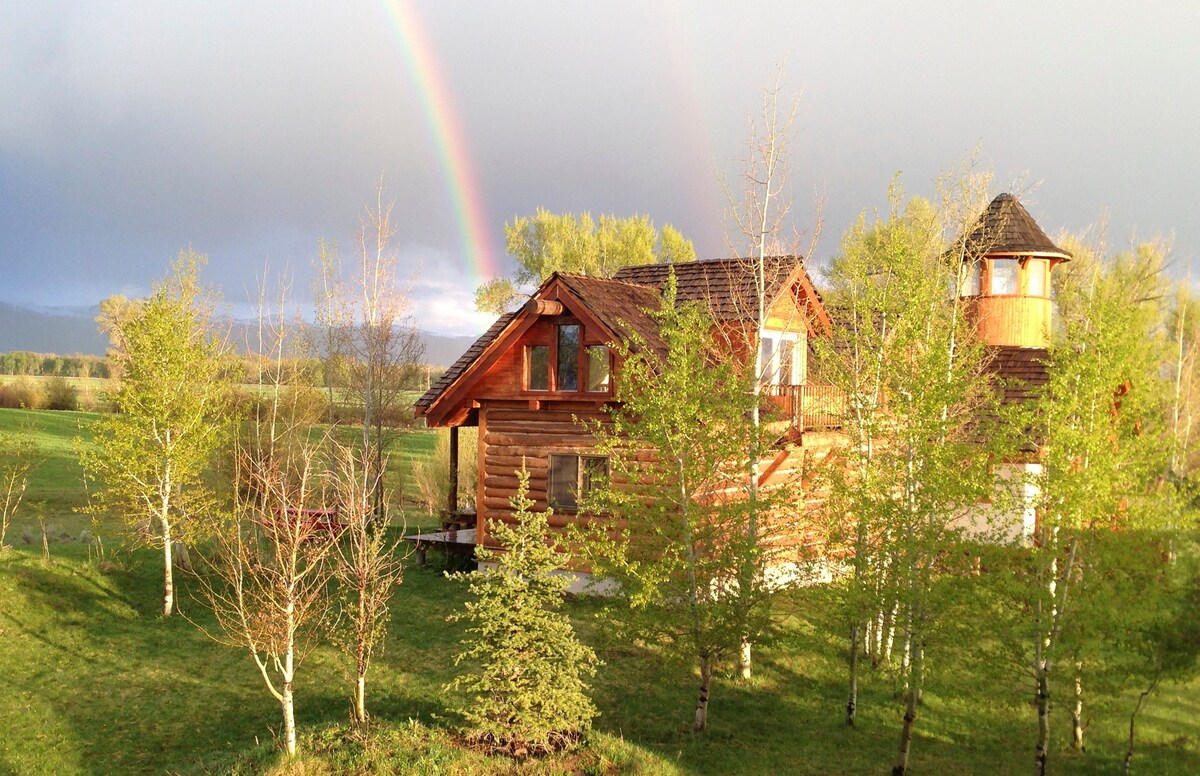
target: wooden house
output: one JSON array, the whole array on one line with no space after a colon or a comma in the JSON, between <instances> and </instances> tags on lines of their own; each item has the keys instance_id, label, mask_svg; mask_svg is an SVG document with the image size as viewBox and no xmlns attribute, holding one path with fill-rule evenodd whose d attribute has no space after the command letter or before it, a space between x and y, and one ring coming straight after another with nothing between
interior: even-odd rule
<instances>
[{"instance_id":1,"label":"wooden house","mask_svg":"<svg viewBox=\"0 0 1200 776\"><path fill-rule=\"evenodd\" d=\"M605 420L605 407L614 401L622 370L610 344L630 341L633 334L649 348L662 346L650 311L658 307L670 273L674 271L679 302L698 301L710 307L715 337L733 359L756 363L763 391L780 410L773 421L778 440L760 467L764 487L796 475L808 455L823 456L840 443L838 431L845 399L833 388L809 382L810 338L829 331L831 322L799 256L772 257L765 261L762 293L766 318L757 338L759 293L754 262L727 259L627 267L609 279L557 273L548 278L519 310L502 316L416 403L416 412L430 427L449 427L452 481L446 509L456 515L458 428L478 426L476 516L458 518L462 526L474 522L474 544L488 544L490 521L512 519L510 501L517 488L516 471L523 466L530 472L530 495L537 509L553 508L552 525L561 527L575 520L578 503L595 478L607 475L609 461L597 453L586 423ZM971 321L993 353L991 368L1004 387L1004 401L1022 401L1047 380L1046 349L1052 312L1050 274L1069 254L1055 246L1014 197L1002 193L990 205L966 240L968 262L960 289ZM998 470L998 479L1019 482L1036 461L1016 455ZM1006 517L1014 534L1031 535L1035 518L1032 506ZM995 519L981 510L979 521Z\"/></svg>"},{"instance_id":2,"label":"wooden house","mask_svg":"<svg viewBox=\"0 0 1200 776\"><path fill-rule=\"evenodd\" d=\"M710 307L715 326L714 337L727 348L731 358L751 359L758 314L758 292L754 262L727 259L627 267L609 279L557 273L548 278L521 309L501 317L416 403L416 412L432 427L450 427L452 473L457 471L457 428L478 426L478 475L474 543L487 544L490 521L511 519L510 497L517 491L516 471L524 465L530 473L530 494L538 509L553 508L552 526L570 524L594 477L607 474L609 462L594 450L595 440L583 427L587 421L605 421L604 407L613 401L621 377L620 362L609 345L636 337L649 348L662 345L649 311L657 309L672 269L675 273L678 302L697 301ZM781 410L775 420L780 441L763 467L764 479L789 477L805 448L817 446L837 422L836 397L829 388L808 383L809 338L831 325L800 257L770 257L765 263L763 296L767 313L756 358L764 391ZM452 484L448 508L457 511Z\"/></svg>"}]
</instances>

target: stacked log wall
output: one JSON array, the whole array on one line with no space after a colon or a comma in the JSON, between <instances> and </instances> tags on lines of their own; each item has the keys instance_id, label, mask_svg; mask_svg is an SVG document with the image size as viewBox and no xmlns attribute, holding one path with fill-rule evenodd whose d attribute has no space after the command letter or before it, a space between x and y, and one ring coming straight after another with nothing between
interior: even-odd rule
<instances>
[{"instance_id":1,"label":"stacked log wall","mask_svg":"<svg viewBox=\"0 0 1200 776\"><path fill-rule=\"evenodd\" d=\"M495 406L481 409L479 443L480 479L478 496L480 536L476 540L486 544L488 520L514 521L510 500L516 494L518 486L517 472L523 467L530 473L529 496L534 502L533 510L542 511L549 508L548 498L550 455L555 454L595 455L596 438L586 430L585 423L604 422L605 414L598 410L536 410ZM560 510L551 517L550 524L556 530L577 523L575 511Z\"/></svg>"}]
</instances>

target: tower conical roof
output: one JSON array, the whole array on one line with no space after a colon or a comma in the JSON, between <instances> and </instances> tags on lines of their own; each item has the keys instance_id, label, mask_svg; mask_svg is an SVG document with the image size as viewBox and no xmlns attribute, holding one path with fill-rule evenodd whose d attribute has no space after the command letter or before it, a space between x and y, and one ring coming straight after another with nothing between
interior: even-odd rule
<instances>
[{"instance_id":1,"label":"tower conical roof","mask_svg":"<svg viewBox=\"0 0 1200 776\"><path fill-rule=\"evenodd\" d=\"M997 253L1014 254L1052 254L1066 259L1070 259L1070 254L1053 243L1015 196L1010 193L1002 193L991 201L976 227L967 238L967 247L969 254L978 256Z\"/></svg>"}]
</instances>

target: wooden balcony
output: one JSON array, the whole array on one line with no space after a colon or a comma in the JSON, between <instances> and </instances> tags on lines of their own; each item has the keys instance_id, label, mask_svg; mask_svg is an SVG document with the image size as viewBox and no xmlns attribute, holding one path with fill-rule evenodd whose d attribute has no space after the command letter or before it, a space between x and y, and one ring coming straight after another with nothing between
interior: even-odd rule
<instances>
[{"instance_id":1,"label":"wooden balcony","mask_svg":"<svg viewBox=\"0 0 1200 776\"><path fill-rule=\"evenodd\" d=\"M763 386L762 391L768 403L778 409L779 415L772 419L778 421L788 421L792 426L801 431L826 430L840 428L846 409L846 398L843 392L834 386L813 384L796 385L775 385Z\"/></svg>"}]
</instances>

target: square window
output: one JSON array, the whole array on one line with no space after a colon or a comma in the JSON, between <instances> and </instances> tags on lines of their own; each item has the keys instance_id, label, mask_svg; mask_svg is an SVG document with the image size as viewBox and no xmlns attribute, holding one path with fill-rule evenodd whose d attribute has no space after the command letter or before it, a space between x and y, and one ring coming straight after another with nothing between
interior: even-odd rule
<instances>
[{"instance_id":1,"label":"square window","mask_svg":"<svg viewBox=\"0 0 1200 776\"><path fill-rule=\"evenodd\" d=\"M609 477L608 458L601 456L581 456L573 454L551 454L550 459L550 468L548 502L552 508L574 510L578 508L578 503Z\"/></svg>"}]
</instances>

